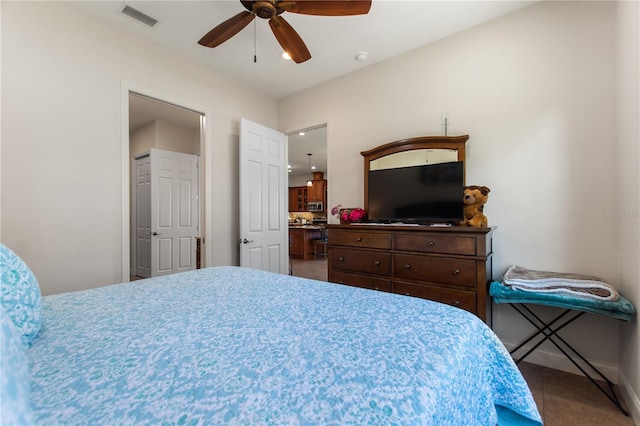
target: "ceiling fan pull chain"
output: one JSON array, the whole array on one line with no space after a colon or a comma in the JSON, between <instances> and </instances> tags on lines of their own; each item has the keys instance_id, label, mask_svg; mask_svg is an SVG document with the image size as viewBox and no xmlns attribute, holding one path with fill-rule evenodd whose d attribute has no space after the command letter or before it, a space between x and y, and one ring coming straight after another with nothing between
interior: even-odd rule
<instances>
[{"instance_id":1,"label":"ceiling fan pull chain","mask_svg":"<svg viewBox=\"0 0 640 426\"><path fill-rule=\"evenodd\" d=\"M257 63L256 45L256 31L257 33L256 24L256 20L254 20L254 63Z\"/></svg>"}]
</instances>

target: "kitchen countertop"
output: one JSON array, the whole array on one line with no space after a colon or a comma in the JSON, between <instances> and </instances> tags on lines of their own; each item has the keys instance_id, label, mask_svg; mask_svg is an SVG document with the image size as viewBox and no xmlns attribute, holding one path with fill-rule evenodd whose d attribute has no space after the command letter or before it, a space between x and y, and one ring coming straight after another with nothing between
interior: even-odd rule
<instances>
[{"instance_id":1,"label":"kitchen countertop","mask_svg":"<svg viewBox=\"0 0 640 426\"><path fill-rule=\"evenodd\" d=\"M289 228L300 229L319 230L323 229L322 228L321 226L317 225L313 225L305 224L307 225L301 224L289 224Z\"/></svg>"}]
</instances>

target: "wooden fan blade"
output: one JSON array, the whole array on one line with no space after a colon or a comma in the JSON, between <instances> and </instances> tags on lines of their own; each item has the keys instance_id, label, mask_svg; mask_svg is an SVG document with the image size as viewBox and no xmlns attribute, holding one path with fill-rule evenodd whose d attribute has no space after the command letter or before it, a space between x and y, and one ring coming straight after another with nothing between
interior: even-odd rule
<instances>
[{"instance_id":1,"label":"wooden fan blade","mask_svg":"<svg viewBox=\"0 0 640 426\"><path fill-rule=\"evenodd\" d=\"M269 20L269 24L276 38L281 46L290 56L298 64L306 61L310 59L311 55L302 39L286 20L280 16L275 16Z\"/></svg>"},{"instance_id":2,"label":"wooden fan blade","mask_svg":"<svg viewBox=\"0 0 640 426\"><path fill-rule=\"evenodd\" d=\"M336 0L332 1L324 0L306 0L290 1L284 0L276 4L276 8L281 8L289 12L302 14L326 16L337 16L360 15L367 14L371 6L371 0Z\"/></svg>"},{"instance_id":3,"label":"wooden fan blade","mask_svg":"<svg viewBox=\"0 0 640 426\"><path fill-rule=\"evenodd\" d=\"M255 17L255 15L247 11L243 11L218 25L201 38L198 42L201 45L212 48L222 44L240 31L250 23Z\"/></svg>"}]
</instances>

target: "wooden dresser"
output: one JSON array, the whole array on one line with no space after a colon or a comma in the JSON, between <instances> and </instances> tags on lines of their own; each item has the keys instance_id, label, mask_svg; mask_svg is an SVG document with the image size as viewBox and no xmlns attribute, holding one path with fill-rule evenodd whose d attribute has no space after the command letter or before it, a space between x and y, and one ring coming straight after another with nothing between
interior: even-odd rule
<instances>
[{"instance_id":1,"label":"wooden dresser","mask_svg":"<svg viewBox=\"0 0 640 426\"><path fill-rule=\"evenodd\" d=\"M328 225L328 280L332 282L429 299L452 305L470 311L486 322L489 302L488 287L492 272L492 235L495 228L407 226L359 225Z\"/></svg>"}]
</instances>

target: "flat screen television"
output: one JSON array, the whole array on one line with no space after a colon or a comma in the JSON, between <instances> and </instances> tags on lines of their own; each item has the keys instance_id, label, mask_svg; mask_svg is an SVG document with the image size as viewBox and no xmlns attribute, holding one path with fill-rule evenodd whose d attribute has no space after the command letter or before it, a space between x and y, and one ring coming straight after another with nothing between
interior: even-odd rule
<instances>
[{"instance_id":1,"label":"flat screen television","mask_svg":"<svg viewBox=\"0 0 640 426\"><path fill-rule=\"evenodd\" d=\"M387 223L395 222L416 223L455 223L463 218L463 161L368 171L368 221Z\"/></svg>"}]
</instances>

